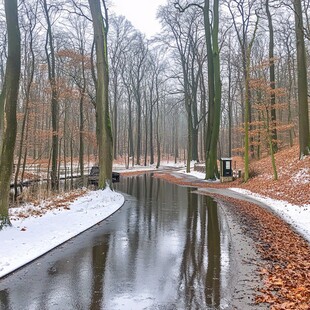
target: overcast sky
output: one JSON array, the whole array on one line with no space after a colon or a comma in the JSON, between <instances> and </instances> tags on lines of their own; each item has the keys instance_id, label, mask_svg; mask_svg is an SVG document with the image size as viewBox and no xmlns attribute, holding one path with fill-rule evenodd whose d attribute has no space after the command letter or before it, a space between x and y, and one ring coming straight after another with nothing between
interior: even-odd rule
<instances>
[{"instance_id":1,"label":"overcast sky","mask_svg":"<svg viewBox=\"0 0 310 310\"><path fill-rule=\"evenodd\" d=\"M160 31L160 25L158 21L156 21L156 13L159 6L160 5L166 4L167 0L112 0L113 6L109 9L114 12L118 15L124 15L133 25L136 28L147 35L148 38Z\"/></svg>"}]
</instances>

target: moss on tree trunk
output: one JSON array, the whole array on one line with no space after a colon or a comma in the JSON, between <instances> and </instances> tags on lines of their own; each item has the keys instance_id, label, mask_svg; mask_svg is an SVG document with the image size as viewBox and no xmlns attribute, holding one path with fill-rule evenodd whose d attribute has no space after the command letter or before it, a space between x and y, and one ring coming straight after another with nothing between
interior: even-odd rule
<instances>
[{"instance_id":1,"label":"moss on tree trunk","mask_svg":"<svg viewBox=\"0 0 310 310\"><path fill-rule=\"evenodd\" d=\"M8 56L4 84L0 98L0 102L1 110L4 111L3 123L1 126L3 130L1 139L0 160L0 229L10 224L8 213L9 203L9 197L10 183L12 174L14 158L14 152L16 137L16 126L17 128L16 114L17 100L18 96L21 60L20 33L18 23L17 0L5 0L5 8L8 38Z\"/></svg>"}]
</instances>

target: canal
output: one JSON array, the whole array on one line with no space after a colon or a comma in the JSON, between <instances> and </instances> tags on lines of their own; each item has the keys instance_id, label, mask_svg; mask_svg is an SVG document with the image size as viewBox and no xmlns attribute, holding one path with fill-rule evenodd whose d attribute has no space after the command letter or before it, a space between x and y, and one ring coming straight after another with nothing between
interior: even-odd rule
<instances>
[{"instance_id":1,"label":"canal","mask_svg":"<svg viewBox=\"0 0 310 310\"><path fill-rule=\"evenodd\" d=\"M84 309L105 309L109 310L126 309L228 309L232 285L231 280L230 233L223 212L210 197L193 194L193 188L181 187L153 177L151 174L132 177L123 177L115 189L124 193L126 201L122 208L106 220L9 276L0 281L0 310L20 310L29 309L34 310L53 309L57 310Z\"/></svg>"}]
</instances>

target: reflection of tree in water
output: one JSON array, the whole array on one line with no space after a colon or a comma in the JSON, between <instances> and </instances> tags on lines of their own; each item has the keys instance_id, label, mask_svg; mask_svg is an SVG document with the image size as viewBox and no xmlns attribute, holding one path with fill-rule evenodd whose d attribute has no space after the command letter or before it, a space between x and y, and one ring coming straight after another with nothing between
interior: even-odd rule
<instances>
[{"instance_id":1,"label":"reflection of tree in water","mask_svg":"<svg viewBox=\"0 0 310 310\"><path fill-rule=\"evenodd\" d=\"M89 308L93 310L101 309L101 304L104 298L103 293L103 287L104 277L109 246L109 237L104 236L104 240L99 244L94 246L92 252L92 265L93 273L92 280L93 278L92 291L91 304Z\"/></svg>"},{"instance_id":2,"label":"reflection of tree in water","mask_svg":"<svg viewBox=\"0 0 310 310\"><path fill-rule=\"evenodd\" d=\"M184 295L185 301L186 309L200 309L203 307L218 307L220 303L220 235L217 210L217 204L209 197L200 196L190 193L191 189L188 189L188 212L186 225L187 231L186 240L182 260L180 274L179 293L180 297ZM206 262L206 257L208 262L207 269L205 268ZM205 251L208 244L207 253Z\"/></svg>"},{"instance_id":3,"label":"reflection of tree in water","mask_svg":"<svg viewBox=\"0 0 310 310\"><path fill-rule=\"evenodd\" d=\"M10 303L8 290L5 289L5 290L0 291L0 308L1 310L3 306L3 309L11 309L10 305L9 305Z\"/></svg>"},{"instance_id":4,"label":"reflection of tree in water","mask_svg":"<svg viewBox=\"0 0 310 310\"><path fill-rule=\"evenodd\" d=\"M205 289L206 301L207 305L214 306L219 306L220 302L220 266L221 262L220 251L220 232L217 206L211 197L206 197L206 201L208 213L208 267L207 271Z\"/></svg>"}]
</instances>

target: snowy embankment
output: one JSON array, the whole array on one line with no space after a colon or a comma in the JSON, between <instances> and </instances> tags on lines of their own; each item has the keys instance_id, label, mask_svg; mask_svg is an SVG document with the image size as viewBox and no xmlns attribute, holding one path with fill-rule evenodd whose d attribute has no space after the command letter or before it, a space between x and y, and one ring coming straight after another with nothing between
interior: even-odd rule
<instances>
[{"instance_id":1,"label":"snowy embankment","mask_svg":"<svg viewBox=\"0 0 310 310\"><path fill-rule=\"evenodd\" d=\"M238 188L227 188L230 190L237 192L241 195L246 196L263 203L268 206L271 210L281 217L282 219L288 223L302 236L310 243L310 203L302 206L296 205L291 204L286 201L273 199L268 197L263 196L244 189ZM202 180L205 178L205 174L203 173L192 171L189 173L187 173L183 170L178 172L195 177Z\"/></svg>"},{"instance_id":2,"label":"snowy embankment","mask_svg":"<svg viewBox=\"0 0 310 310\"><path fill-rule=\"evenodd\" d=\"M136 165L132 166L131 163L127 168L122 164L113 164L113 170L116 172L123 173L143 171L148 171L161 170L157 168L156 169L156 164L149 165L145 166L143 165ZM167 168L184 168L185 166L184 162L178 162L176 163L172 161L165 161L165 160L160 163L160 168L164 167ZM194 166L194 161L193 164Z\"/></svg>"},{"instance_id":3,"label":"snowy embankment","mask_svg":"<svg viewBox=\"0 0 310 310\"><path fill-rule=\"evenodd\" d=\"M246 196L250 197L265 204L266 205L288 223L301 235L310 243L310 204L308 204L301 206L294 205L282 200L277 200L254 193L248 190L237 188L229 188L229 189L239 193Z\"/></svg>"},{"instance_id":4,"label":"snowy embankment","mask_svg":"<svg viewBox=\"0 0 310 310\"><path fill-rule=\"evenodd\" d=\"M64 209L56 209L50 210L44 214L36 217L32 216L25 218L17 218L12 221L13 226L3 229L0 233L1 246L0 249L0 278L15 270L84 231L103 220L118 210L124 204L124 197L120 194L112 191L110 188L103 190L92 191L77 199ZM32 207L28 205L21 208L28 209ZM19 209L13 210L17 212L23 211Z\"/></svg>"}]
</instances>

